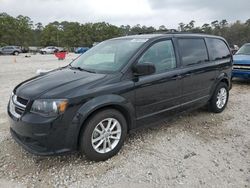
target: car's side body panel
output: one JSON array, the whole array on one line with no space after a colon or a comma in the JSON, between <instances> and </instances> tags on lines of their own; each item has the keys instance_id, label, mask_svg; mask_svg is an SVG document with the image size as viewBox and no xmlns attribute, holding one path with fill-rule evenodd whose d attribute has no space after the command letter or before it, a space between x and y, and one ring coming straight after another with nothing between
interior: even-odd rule
<instances>
[{"instance_id":1,"label":"car's side body panel","mask_svg":"<svg viewBox=\"0 0 250 188\"><path fill-rule=\"evenodd\" d=\"M177 65L176 69L164 73L137 78L135 79L136 105L136 120L137 118L136 126L139 127L149 123L169 116L178 111L180 112L190 109L197 108L206 104L211 98L218 83L223 80L227 82L230 88L231 86L232 57L231 56L221 60L212 61L211 58L206 62L186 67L182 66L180 55L178 50L176 50L176 55ZM177 41L179 37L175 37L172 38L175 49L179 49ZM196 36L182 36L179 38L200 38L206 40L206 37ZM147 48L147 47L143 50L134 61L134 64ZM222 40L224 41L229 51L228 43L219 37L218 40ZM148 44L149 47L153 43L158 42L155 40ZM162 38L159 40L166 40L170 38ZM210 56L208 48L208 56ZM134 75L130 74L132 78Z\"/></svg>"}]
</instances>

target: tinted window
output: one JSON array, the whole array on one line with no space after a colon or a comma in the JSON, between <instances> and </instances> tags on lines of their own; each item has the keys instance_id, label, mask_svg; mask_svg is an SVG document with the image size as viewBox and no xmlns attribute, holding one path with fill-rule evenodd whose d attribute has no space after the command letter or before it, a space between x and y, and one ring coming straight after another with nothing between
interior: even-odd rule
<instances>
[{"instance_id":1,"label":"tinted window","mask_svg":"<svg viewBox=\"0 0 250 188\"><path fill-rule=\"evenodd\" d=\"M227 46L224 41L223 41L219 39L215 39L209 38L208 37L207 42L208 47L211 60L218 60L230 57L230 52Z\"/></svg>"},{"instance_id":2,"label":"tinted window","mask_svg":"<svg viewBox=\"0 0 250 188\"><path fill-rule=\"evenodd\" d=\"M206 47L204 39L178 39L179 46L181 58L182 58L182 64L185 66L200 63L207 61L208 61L208 56Z\"/></svg>"},{"instance_id":3,"label":"tinted window","mask_svg":"<svg viewBox=\"0 0 250 188\"><path fill-rule=\"evenodd\" d=\"M163 41L156 43L149 48L142 56L139 60L138 63L152 63L155 65L156 69L156 73L164 72L164 71L175 68L176 66L176 60L173 45L171 40L165 40L167 41Z\"/></svg>"}]
</instances>

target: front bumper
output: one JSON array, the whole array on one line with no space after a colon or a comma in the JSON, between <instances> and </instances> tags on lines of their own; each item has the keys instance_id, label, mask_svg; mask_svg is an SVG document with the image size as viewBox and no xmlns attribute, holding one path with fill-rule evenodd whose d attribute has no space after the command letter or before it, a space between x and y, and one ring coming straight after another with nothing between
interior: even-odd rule
<instances>
[{"instance_id":1,"label":"front bumper","mask_svg":"<svg viewBox=\"0 0 250 188\"><path fill-rule=\"evenodd\" d=\"M244 78L245 79L250 79L250 70L245 70L237 69L233 69L232 73L232 77Z\"/></svg>"},{"instance_id":2,"label":"front bumper","mask_svg":"<svg viewBox=\"0 0 250 188\"><path fill-rule=\"evenodd\" d=\"M38 115L30 113L25 113L20 119L16 119L8 110L10 126L10 131L12 136L16 141L18 143L25 149L29 152L38 155L46 156L49 155L55 155L75 151L77 148L78 129L79 125L78 126L78 121L69 121L68 117L63 115L56 118L50 118L42 117Z\"/></svg>"},{"instance_id":3,"label":"front bumper","mask_svg":"<svg viewBox=\"0 0 250 188\"><path fill-rule=\"evenodd\" d=\"M65 153L71 152L71 149L60 149L58 150L50 149L44 145L43 144L42 145L40 140L35 140L30 137L25 137L18 134L11 128L10 127L10 132L14 140L19 144L27 151L35 155L44 156L57 155Z\"/></svg>"}]
</instances>

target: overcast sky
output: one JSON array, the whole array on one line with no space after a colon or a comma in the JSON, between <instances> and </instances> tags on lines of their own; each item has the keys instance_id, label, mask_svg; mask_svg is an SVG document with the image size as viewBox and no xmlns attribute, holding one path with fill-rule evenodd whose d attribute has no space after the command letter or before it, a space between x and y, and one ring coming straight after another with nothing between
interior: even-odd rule
<instances>
[{"instance_id":1,"label":"overcast sky","mask_svg":"<svg viewBox=\"0 0 250 188\"><path fill-rule=\"evenodd\" d=\"M60 21L77 21L81 23L90 22L96 22L103 21L120 26L121 25L133 25L138 24L157 27L164 24L168 28L176 28L180 22L188 23L191 20L195 20L197 25L210 22L216 20L226 19L230 22L238 20L245 21L250 18L250 0L238 0L234 1L230 0L0 0L0 12L5 12L13 16L22 15L29 16L35 23L40 22L44 24L57 20Z\"/></svg>"}]
</instances>

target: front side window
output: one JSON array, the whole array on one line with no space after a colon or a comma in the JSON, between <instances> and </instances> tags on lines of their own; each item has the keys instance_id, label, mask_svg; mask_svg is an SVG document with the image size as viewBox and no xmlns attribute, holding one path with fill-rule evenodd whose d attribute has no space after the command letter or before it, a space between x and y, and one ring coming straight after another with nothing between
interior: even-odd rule
<instances>
[{"instance_id":1,"label":"front side window","mask_svg":"<svg viewBox=\"0 0 250 188\"><path fill-rule=\"evenodd\" d=\"M209 51L210 57L212 61L217 60L219 60L230 57L230 52L227 46L224 41L223 41L219 39L208 38L206 39Z\"/></svg>"},{"instance_id":2,"label":"front side window","mask_svg":"<svg viewBox=\"0 0 250 188\"><path fill-rule=\"evenodd\" d=\"M171 40L167 40L159 42L158 42L151 46L141 57L138 61L138 63L142 64L145 63L150 63L154 64L156 69L156 73L159 73L164 72L171 69L176 68L176 61L175 54L172 42Z\"/></svg>"},{"instance_id":3,"label":"front side window","mask_svg":"<svg viewBox=\"0 0 250 188\"><path fill-rule=\"evenodd\" d=\"M87 51L77 59L73 62L71 64L72 67L78 67L87 70L95 72L104 72L106 73L119 71L127 63L133 55L148 39L118 39L114 40L110 40L100 43L89 50Z\"/></svg>"},{"instance_id":4,"label":"front side window","mask_svg":"<svg viewBox=\"0 0 250 188\"><path fill-rule=\"evenodd\" d=\"M178 41L182 63L183 66L187 66L196 64L208 61L208 56L206 47L204 39L195 39L190 38L186 39L178 39Z\"/></svg>"}]
</instances>

